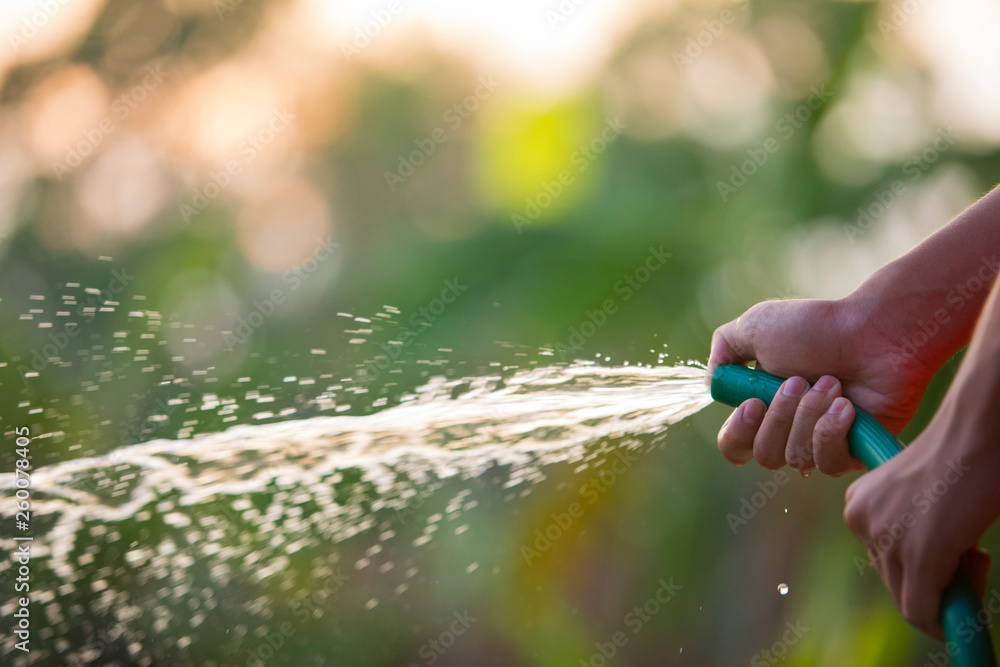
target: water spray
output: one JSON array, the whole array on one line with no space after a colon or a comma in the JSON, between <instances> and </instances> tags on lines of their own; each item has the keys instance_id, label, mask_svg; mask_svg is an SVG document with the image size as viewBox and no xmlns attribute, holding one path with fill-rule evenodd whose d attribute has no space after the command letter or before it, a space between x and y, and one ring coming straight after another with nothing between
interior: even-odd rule
<instances>
[{"instance_id":1,"label":"water spray","mask_svg":"<svg viewBox=\"0 0 1000 667\"><path fill-rule=\"evenodd\" d=\"M941 607L941 621L954 667L977 667L996 666L996 660L988 625L976 619L985 617L980 599L966 569L960 567L943 593ZM760 370L732 364L718 366L711 379L711 394L716 401L735 407L750 398L759 398L768 406L784 380ZM871 416L855 405L855 420L848 434L849 452L870 470L884 463L904 449L902 443Z\"/></svg>"}]
</instances>

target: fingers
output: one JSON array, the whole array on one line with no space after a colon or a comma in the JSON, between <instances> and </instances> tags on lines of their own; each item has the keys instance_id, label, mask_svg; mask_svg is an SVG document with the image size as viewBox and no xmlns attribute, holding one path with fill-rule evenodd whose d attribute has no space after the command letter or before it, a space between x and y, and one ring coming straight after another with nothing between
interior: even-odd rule
<instances>
[{"instance_id":1,"label":"fingers","mask_svg":"<svg viewBox=\"0 0 1000 667\"><path fill-rule=\"evenodd\" d=\"M814 461L814 431L820 418L827 412L834 400L841 395L840 383L834 376L824 375L817 381L815 385L802 396L797 408L789 435L785 452L785 459L790 466L806 473L818 466Z\"/></svg>"},{"instance_id":2,"label":"fingers","mask_svg":"<svg viewBox=\"0 0 1000 667\"><path fill-rule=\"evenodd\" d=\"M865 476L861 476L849 485L845 491L845 503L843 516L845 523L849 528L853 532L860 537L859 531L862 529L862 523L863 517L858 510L860 509L858 504L854 502L856 496L867 482Z\"/></svg>"},{"instance_id":3,"label":"fingers","mask_svg":"<svg viewBox=\"0 0 1000 667\"><path fill-rule=\"evenodd\" d=\"M785 465L785 449L799 402L809 385L802 377L791 377L781 384L767 410L755 437L753 447L754 457L762 466L775 471Z\"/></svg>"},{"instance_id":4,"label":"fingers","mask_svg":"<svg viewBox=\"0 0 1000 667\"><path fill-rule=\"evenodd\" d=\"M812 389L803 377L788 378L780 387L768 408L758 399L751 399L740 405L719 431L718 442L719 450L727 460L741 466L754 457L762 466L775 471L787 464L806 474L815 467L832 476L838 476L863 467L849 455L846 437L855 416L853 405L840 395L842 386L834 376L823 376Z\"/></svg>"},{"instance_id":5,"label":"fingers","mask_svg":"<svg viewBox=\"0 0 1000 667\"><path fill-rule=\"evenodd\" d=\"M759 399L754 398L746 401L737 408L720 430L718 438L718 444L720 451L727 460L737 465L743 465L753 458L753 442L765 411L765 404Z\"/></svg>"},{"instance_id":6,"label":"fingers","mask_svg":"<svg viewBox=\"0 0 1000 667\"><path fill-rule=\"evenodd\" d=\"M852 471L863 469L861 462L851 457L846 438L855 417L854 406L847 398L837 397L831 402L829 407L816 423L812 433L813 456L816 467L825 474L836 477Z\"/></svg>"},{"instance_id":7,"label":"fingers","mask_svg":"<svg viewBox=\"0 0 1000 667\"><path fill-rule=\"evenodd\" d=\"M898 609L903 610L902 602L904 573L903 566L899 559L894 554L880 549L876 558L877 570L895 603Z\"/></svg>"},{"instance_id":8,"label":"fingers","mask_svg":"<svg viewBox=\"0 0 1000 667\"><path fill-rule=\"evenodd\" d=\"M899 560L900 554L896 548L880 550L873 556L882 577L902 614L911 625L939 640L946 640L941 623L941 608L943 591L958 567L958 560L946 559L939 562L910 557L905 565ZM961 556L961 563L970 577L980 598L984 595L991 561L989 554L979 549L972 549Z\"/></svg>"},{"instance_id":9,"label":"fingers","mask_svg":"<svg viewBox=\"0 0 1000 667\"><path fill-rule=\"evenodd\" d=\"M930 635L940 639L944 637L939 622L940 592L945 584L936 585L939 574L926 559L916 558L904 558L905 550L901 544L912 524L899 521L888 524L872 517L872 504L880 501L873 497L870 480L863 477L849 486L847 491L844 512L845 522L858 539L866 545L869 555L897 606L908 622Z\"/></svg>"},{"instance_id":10,"label":"fingers","mask_svg":"<svg viewBox=\"0 0 1000 667\"><path fill-rule=\"evenodd\" d=\"M918 559L914 559L903 572L902 586L896 599L897 605L908 622L915 627L937 639L944 640L944 635L940 620L940 607L943 589L958 563L947 569L942 578L942 571L928 568Z\"/></svg>"},{"instance_id":11,"label":"fingers","mask_svg":"<svg viewBox=\"0 0 1000 667\"><path fill-rule=\"evenodd\" d=\"M981 597L986 585L986 579L991 560L987 553L973 548L961 556L938 548L934 537L941 531L926 522L929 518L918 521L907 509L895 519L897 505L886 515L887 505L899 500L885 494L885 480L872 478L878 473L871 473L854 482L847 490L844 517L849 528L867 547L872 560L901 613L911 625L937 639L945 639L941 621L942 594L961 562ZM890 463L878 470L886 470Z\"/></svg>"}]
</instances>

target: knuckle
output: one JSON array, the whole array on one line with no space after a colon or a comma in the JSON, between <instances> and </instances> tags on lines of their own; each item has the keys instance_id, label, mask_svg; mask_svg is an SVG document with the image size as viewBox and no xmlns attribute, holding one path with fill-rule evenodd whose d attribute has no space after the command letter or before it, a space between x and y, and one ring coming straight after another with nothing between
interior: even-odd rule
<instances>
[{"instance_id":1,"label":"knuckle","mask_svg":"<svg viewBox=\"0 0 1000 667\"><path fill-rule=\"evenodd\" d=\"M767 302L762 301L753 305L744 312L739 319L744 321L746 323L761 316L762 312L767 312Z\"/></svg>"},{"instance_id":2,"label":"knuckle","mask_svg":"<svg viewBox=\"0 0 1000 667\"><path fill-rule=\"evenodd\" d=\"M809 389L802 398L797 408L797 415L808 418L811 420L816 420L822 415L826 408L826 395L814 389Z\"/></svg>"},{"instance_id":3,"label":"knuckle","mask_svg":"<svg viewBox=\"0 0 1000 667\"><path fill-rule=\"evenodd\" d=\"M760 465L771 471L776 471L783 467L785 463L782 456L776 455L773 451L765 449L761 450L755 448L754 457Z\"/></svg>"},{"instance_id":4,"label":"knuckle","mask_svg":"<svg viewBox=\"0 0 1000 667\"><path fill-rule=\"evenodd\" d=\"M821 419L816 422L813 432L813 440L815 446L824 447L833 442L838 434L835 430L830 420Z\"/></svg>"},{"instance_id":5,"label":"knuckle","mask_svg":"<svg viewBox=\"0 0 1000 667\"><path fill-rule=\"evenodd\" d=\"M764 467L770 470L774 471L779 469L785 465L785 461L784 457L785 451L784 443L776 440L775 438L769 436L761 430L757 433L752 446L754 458Z\"/></svg>"},{"instance_id":6,"label":"knuckle","mask_svg":"<svg viewBox=\"0 0 1000 667\"><path fill-rule=\"evenodd\" d=\"M805 451L790 442L785 451L785 459L788 465L798 470L807 470L816 467L811 457Z\"/></svg>"},{"instance_id":7,"label":"knuckle","mask_svg":"<svg viewBox=\"0 0 1000 667\"><path fill-rule=\"evenodd\" d=\"M784 431L789 430L793 423L795 406L788 403L775 401L768 410L765 418L769 421L772 428L779 428Z\"/></svg>"},{"instance_id":8,"label":"knuckle","mask_svg":"<svg viewBox=\"0 0 1000 667\"><path fill-rule=\"evenodd\" d=\"M713 352L719 351L720 345L724 340L723 327L726 325L721 325L715 329L712 335L711 340L711 347Z\"/></svg>"},{"instance_id":9,"label":"knuckle","mask_svg":"<svg viewBox=\"0 0 1000 667\"><path fill-rule=\"evenodd\" d=\"M865 531L865 515L863 509L859 503L849 501L845 503L843 514L844 521L851 531L860 537Z\"/></svg>"}]
</instances>

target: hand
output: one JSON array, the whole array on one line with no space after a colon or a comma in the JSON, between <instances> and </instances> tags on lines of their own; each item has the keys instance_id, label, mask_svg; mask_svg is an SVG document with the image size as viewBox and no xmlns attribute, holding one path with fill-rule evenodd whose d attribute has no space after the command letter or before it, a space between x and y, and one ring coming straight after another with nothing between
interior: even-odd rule
<instances>
[{"instance_id":1,"label":"hand","mask_svg":"<svg viewBox=\"0 0 1000 667\"><path fill-rule=\"evenodd\" d=\"M750 399L739 406L719 432L719 449L728 460L740 466L753 458L768 469L775 470L787 464L806 474L815 468L834 477L861 468L861 463L849 456L845 437L855 417L851 401L867 411L894 434L898 434L912 418L936 368L928 368L918 357L904 352L891 333L904 327L886 322L891 313L865 305L857 296L835 301L811 300L767 301L754 306L736 320L719 327L713 335L709 374L720 364L756 361L758 367L787 379L767 409L759 399Z\"/></svg>"},{"instance_id":2,"label":"hand","mask_svg":"<svg viewBox=\"0 0 1000 667\"><path fill-rule=\"evenodd\" d=\"M944 639L940 621L940 609L942 593L963 560L981 597L985 588L990 556L977 548L978 540L996 515L995 473L998 461L994 443L983 443L983 430L979 421L962 418L954 407L946 402L928 427L909 447L886 463L855 481L847 490L844 515L847 525L867 547L871 558L907 621L919 629L939 639Z\"/></svg>"}]
</instances>

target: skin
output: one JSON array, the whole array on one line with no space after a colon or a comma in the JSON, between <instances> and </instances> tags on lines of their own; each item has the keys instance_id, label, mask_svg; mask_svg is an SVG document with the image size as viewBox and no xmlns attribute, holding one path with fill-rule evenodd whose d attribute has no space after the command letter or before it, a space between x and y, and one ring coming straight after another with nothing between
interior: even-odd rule
<instances>
[{"instance_id":1,"label":"skin","mask_svg":"<svg viewBox=\"0 0 1000 667\"><path fill-rule=\"evenodd\" d=\"M787 464L805 474L815 469L835 477L863 467L849 455L845 437L854 419L853 401L896 435L910 422L934 373L960 349L971 342L959 372L931 423L903 453L854 482L847 491L844 516L848 526L866 546L903 616L918 629L943 639L939 618L941 593L963 558L982 591L990 558L976 547L979 538L1000 513L1000 487L995 481L1000 469L1000 285L995 284L995 255L1000 255L1000 191L999 187L907 254L879 270L844 299L769 301L753 306L739 318L718 328L713 336L708 376L722 363L750 363L787 379L768 408L757 398L741 403L719 432L719 449L726 459L740 466L753 459L773 471Z\"/></svg>"}]
</instances>

